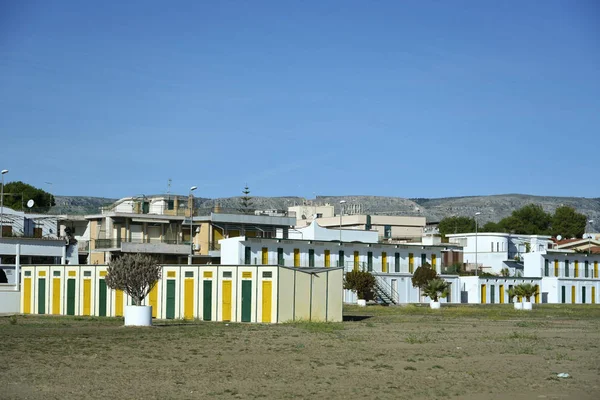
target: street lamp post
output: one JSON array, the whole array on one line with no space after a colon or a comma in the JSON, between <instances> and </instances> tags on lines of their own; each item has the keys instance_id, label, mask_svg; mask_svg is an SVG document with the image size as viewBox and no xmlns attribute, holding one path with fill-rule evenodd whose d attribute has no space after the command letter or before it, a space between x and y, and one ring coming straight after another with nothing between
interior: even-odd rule
<instances>
[{"instance_id":1,"label":"street lamp post","mask_svg":"<svg viewBox=\"0 0 600 400\"><path fill-rule=\"evenodd\" d=\"M476 274L474 275L478 276L478 219L477 217L482 214L479 212L475 212L476 232L475 240L476 238L475 245L475 270Z\"/></svg>"},{"instance_id":2,"label":"street lamp post","mask_svg":"<svg viewBox=\"0 0 600 400\"><path fill-rule=\"evenodd\" d=\"M1 171L1 180L0 207L0 238L2 238L3 230L3 206L4 186L4 175L10 171L6 170L7 169Z\"/></svg>"},{"instance_id":3,"label":"street lamp post","mask_svg":"<svg viewBox=\"0 0 600 400\"><path fill-rule=\"evenodd\" d=\"M342 239L342 219L344 203L345 205L346 201L344 200L340 200L340 231L339 233L340 238L339 240L341 245Z\"/></svg>"},{"instance_id":4,"label":"street lamp post","mask_svg":"<svg viewBox=\"0 0 600 400\"><path fill-rule=\"evenodd\" d=\"M591 254L591 236L593 236L589 233L587 234L588 242L588 255ZM594 223L594 220L589 220L588 223L590 226L591 228L591 224Z\"/></svg>"},{"instance_id":5,"label":"street lamp post","mask_svg":"<svg viewBox=\"0 0 600 400\"><path fill-rule=\"evenodd\" d=\"M194 192L197 188L196 186L191 186L189 193L191 206L190 204L190 254L188 262L189 265L192 265L192 260L194 252L193 245L194 245L193 234L193 221L194 205L193 190Z\"/></svg>"}]
</instances>

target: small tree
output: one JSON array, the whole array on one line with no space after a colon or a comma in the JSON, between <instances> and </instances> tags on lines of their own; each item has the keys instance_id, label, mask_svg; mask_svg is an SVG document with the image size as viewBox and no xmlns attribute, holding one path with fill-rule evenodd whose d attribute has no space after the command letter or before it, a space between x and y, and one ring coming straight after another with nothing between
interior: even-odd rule
<instances>
[{"instance_id":1,"label":"small tree","mask_svg":"<svg viewBox=\"0 0 600 400\"><path fill-rule=\"evenodd\" d=\"M530 302L532 296L534 296L537 292L537 287L531 284L527 283L523 284L517 285L517 289L518 295L523 296L525 297L527 302Z\"/></svg>"},{"instance_id":2,"label":"small tree","mask_svg":"<svg viewBox=\"0 0 600 400\"><path fill-rule=\"evenodd\" d=\"M438 302L439 298L446 298L448 295L448 291L450 284L444 280L440 278L436 278L429 281L423 288L422 295L430 298L433 302Z\"/></svg>"},{"instance_id":3,"label":"small tree","mask_svg":"<svg viewBox=\"0 0 600 400\"><path fill-rule=\"evenodd\" d=\"M149 255L136 253L138 254L126 254L119 258L109 263L105 280L107 286L112 289L121 290L133 298L135 305L141 305L143 300L152 289L161 276L162 267L158 265L155 259Z\"/></svg>"},{"instance_id":4,"label":"small tree","mask_svg":"<svg viewBox=\"0 0 600 400\"><path fill-rule=\"evenodd\" d=\"M247 183L242 192L243 196L240 199L240 204L241 206L240 211L245 213L249 213L253 211L252 206L253 206L252 202L252 198L250 195L250 190Z\"/></svg>"},{"instance_id":5,"label":"small tree","mask_svg":"<svg viewBox=\"0 0 600 400\"><path fill-rule=\"evenodd\" d=\"M351 271L346 273L344 280L344 288L352 291L356 293L358 297L358 299L371 300L374 298L373 290L375 286L375 277L371 273L364 271Z\"/></svg>"},{"instance_id":6,"label":"small tree","mask_svg":"<svg viewBox=\"0 0 600 400\"><path fill-rule=\"evenodd\" d=\"M426 263L421 266L417 268L413 275L412 280L413 287L417 287L423 290L431 280L438 278L437 272L433 269L429 263Z\"/></svg>"}]
</instances>

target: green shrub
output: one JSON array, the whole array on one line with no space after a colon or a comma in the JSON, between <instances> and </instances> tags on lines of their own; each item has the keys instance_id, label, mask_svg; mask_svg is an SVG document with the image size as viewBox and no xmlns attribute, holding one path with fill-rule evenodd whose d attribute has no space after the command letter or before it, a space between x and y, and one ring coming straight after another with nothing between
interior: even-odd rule
<instances>
[{"instance_id":1,"label":"green shrub","mask_svg":"<svg viewBox=\"0 0 600 400\"><path fill-rule=\"evenodd\" d=\"M412 280L413 287L417 287L423 289L427 286L428 282L437 278L438 278L437 272L432 268L430 264L426 263L421 266L417 268L413 275Z\"/></svg>"},{"instance_id":2,"label":"green shrub","mask_svg":"<svg viewBox=\"0 0 600 400\"><path fill-rule=\"evenodd\" d=\"M346 273L344 280L344 288L352 291L356 293L359 299L370 300L374 298L373 290L375 286L375 277L371 273L364 271L351 271Z\"/></svg>"}]
</instances>

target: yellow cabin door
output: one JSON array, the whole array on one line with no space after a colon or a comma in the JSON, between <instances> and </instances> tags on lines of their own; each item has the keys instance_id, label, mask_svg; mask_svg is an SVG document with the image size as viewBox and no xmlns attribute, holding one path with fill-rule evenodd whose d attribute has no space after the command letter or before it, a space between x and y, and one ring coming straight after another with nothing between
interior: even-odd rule
<instances>
[{"instance_id":1,"label":"yellow cabin door","mask_svg":"<svg viewBox=\"0 0 600 400\"><path fill-rule=\"evenodd\" d=\"M594 285L591 289L591 303L594 304L596 303L596 288Z\"/></svg>"},{"instance_id":2,"label":"yellow cabin door","mask_svg":"<svg viewBox=\"0 0 600 400\"><path fill-rule=\"evenodd\" d=\"M387 254L386 252L382 252L382 272L386 273L388 272L387 259Z\"/></svg>"},{"instance_id":3,"label":"yellow cabin door","mask_svg":"<svg viewBox=\"0 0 600 400\"><path fill-rule=\"evenodd\" d=\"M222 321L231 321L232 309L232 281L223 281L222 286Z\"/></svg>"},{"instance_id":4,"label":"yellow cabin door","mask_svg":"<svg viewBox=\"0 0 600 400\"><path fill-rule=\"evenodd\" d=\"M327 267L327 268L331 266L330 261L330 250L325 250L324 256L325 258L325 267Z\"/></svg>"},{"instance_id":5,"label":"yellow cabin door","mask_svg":"<svg viewBox=\"0 0 600 400\"><path fill-rule=\"evenodd\" d=\"M52 314L53 314L57 315L61 313L60 301L61 297L60 289L61 287L61 279L59 278L53 278L52 293Z\"/></svg>"},{"instance_id":6,"label":"yellow cabin door","mask_svg":"<svg viewBox=\"0 0 600 400\"><path fill-rule=\"evenodd\" d=\"M437 256L434 254L432 254L432 268L433 270L437 270Z\"/></svg>"},{"instance_id":7,"label":"yellow cabin door","mask_svg":"<svg viewBox=\"0 0 600 400\"><path fill-rule=\"evenodd\" d=\"M540 296L539 285L536 285L535 288L536 289L535 296L535 303L538 304L540 303Z\"/></svg>"},{"instance_id":8,"label":"yellow cabin door","mask_svg":"<svg viewBox=\"0 0 600 400\"><path fill-rule=\"evenodd\" d=\"M575 304L576 302L576 287L574 286L572 286L571 295L571 300L572 304Z\"/></svg>"},{"instance_id":9,"label":"yellow cabin door","mask_svg":"<svg viewBox=\"0 0 600 400\"><path fill-rule=\"evenodd\" d=\"M299 267L300 265L300 250L298 249L294 249L294 267Z\"/></svg>"},{"instance_id":10,"label":"yellow cabin door","mask_svg":"<svg viewBox=\"0 0 600 400\"><path fill-rule=\"evenodd\" d=\"M91 279L84 279L83 284L83 316L87 316L91 315Z\"/></svg>"},{"instance_id":11,"label":"yellow cabin door","mask_svg":"<svg viewBox=\"0 0 600 400\"><path fill-rule=\"evenodd\" d=\"M578 278L579 274L579 265L578 261L575 261L574 264L574 277L577 278Z\"/></svg>"},{"instance_id":12,"label":"yellow cabin door","mask_svg":"<svg viewBox=\"0 0 600 400\"><path fill-rule=\"evenodd\" d=\"M353 269L354 271L358 271L359 269L359 253L360 252L356 251L354 253L354 257L353 264L354 262Z\"/></svg>"},{"instance_id":13,"label":"yellow cabin door","mask_svg":"<svg viewBox=\"0 0 600 400\"><path fill-rule=\"evenodd\" d=\"M499 288L499 296L500 304L504 304L505 300L505 296L504 285L500 285Z\"/></svg>"},{"instance_id":14,"label":"yellow cabin door","mask_svg":"<svg viewBox=\"0 0 600 400\"><path fill-rule=\"evenodd\" d=\"M24 278L23 293L23 313L26 314L30 314L31 312L31 296L32 278Z\"/></svg>"},{"instance_id":15,"label":"yellow cabin door","mask_svg":"<svg viewBox=\"0 0 600 400\"><path fill-rule=\"evenodd\" d=\"M487 293L486 286L487 285L483 284L481 286L481 303L484 304L486 303L486 297Z\"/></svg>"},{"instance_id":16,"label":"yellow cabin door","mask_svg":"<svg viewBox=\"0 0 600 400\"><path fill-rule=\"evenodd\" d=\"M157 282L152 289L149 294L149 304L152 308L152 318L157 318L158 304L158 282Z\"/></svg>"},{"instance_id":17,"label":"yellow cabin door","mask_svg":"<svg viewBox=\"0 0 600 400\"><path fill-rule=\"evenodd\" d=\"M194 316L193 317L194 307L194 278L186 278L184 285L184 319L189 320L193 320Z\"/></svg>"},{"instance_id":18,"label":"yellow cabin door","mask_svg":"<svg viewBox=\"0 0 600 400\"><path fill-rule=\"evenodd\" d=\"M598 261L595 261L594 264L594 278L598 278L599 276L599 265Z\"/></svg>"},{"instance_id":19,"label":"yellow cabin door","mask_svg":"<svg viewBox=\"0 0 600 400\"><path fill-rule=\"evenodd\" d=\"M558 260L555 260L554 263L554 276L557 277L559 276L559 264Z\"/></svg>"},{"instance_id":20,"label":"yellow cabin door","mask_svg":"<svg viewBox=\"0 0 600 400\"><path fill-rule=\"evenodd\" d=\"M261 260L263 265L268 265L268 248L262 248L262 260Z\"/></svg>"},{"instance_id":21,"label":"yellow cabin door","mask_svg":"<svg viewBox=\"0 0 600 400\"><path fill-rule=\"evenodd\" d=\"M413 253L409 253L409 273L413 273L414 271L414 257Z\"/></svg>"},{"instance_id":22,"label":"yellow cabin door","mask_svg":"<svg viewBox=\"0 0 600 400\"><path fill-rule=\"evenodd\" d=\"M270 323L272 314L272 281L263 281L262 286L262 323Z\"/></svg>"},{"instance_id":23,"label":"yellow cabin door","mask_svg":"<svg viewBox=\"0 0 600 400\"><path fill-rule=\"evenodd\" d=\"M115 295L115 316L123 316L123 291L119 290L116 290Z\"/></svg>"}]
</instances>

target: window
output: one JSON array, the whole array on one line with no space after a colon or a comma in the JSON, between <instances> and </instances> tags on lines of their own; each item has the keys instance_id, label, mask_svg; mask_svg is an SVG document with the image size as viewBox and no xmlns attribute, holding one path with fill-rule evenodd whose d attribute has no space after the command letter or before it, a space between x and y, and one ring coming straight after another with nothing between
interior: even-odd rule
<instances>
[{"instance_id":1,"label":"window","mask_svg":"<svg viewBox=\"0 0 600 400\"><path fill-rule=\"evenodd\" d=\"M167 201L167 210L174 210L174 199L173 201L172 199Z\"/></svg>"},{"instance_id":2,"label":"window","mask_svg":"<svg viewBox=\"0 0 600 400\"><path fill-rule=\"evenodd\" d=\"M263 271L262 273L262 277L265 278L272 278L272 272L270 271Z\"/></svg>"},{"instance_id":3,"label":"window","mask_svg":"<svg viewBox=\"0 0 600 400\"><path fill-rule=\"evenodd\" d=\"M322 218L323 216L323 214L321 213L317 213L317 218Z\"/></svg>"},{"instance_id":4,"label":"window","mask_svg":"<svg viewBox=\"0 0 600 400\"><path fill-rule=\"evenodd\" d=\"M384 228L384 238L388 239L392 237L392 232L391 225L385 225Z\"/></svg>"},{"instance_id":5,"label":"window","mask_svg":"<svg viewBox=\"0 0 600 400\"><path fill-rule=\"evenodd\" d=\"M223 278L232 278L232 271L224 271L223 274Z\"/></svg>"},{"instance_id":6,"label":"window","mask_svg":"<svg viewBox=\"0 0 600 400\"><path fill-rule=\"evenodd\" d=\"M309 249L309 267L314 267L315 265L315 260L314 249Z\"/></svg>"},{"instance_id":7,"label":"window","mask_svg":"<svg viewBox=\"0 0 600 400\"><path fill-rule=\"evenodd\" d=\"M194 274L193 276L193 271L185 271L184 277L185 276L187 278L193 278Z\"/></svg>"}]
</instances>

